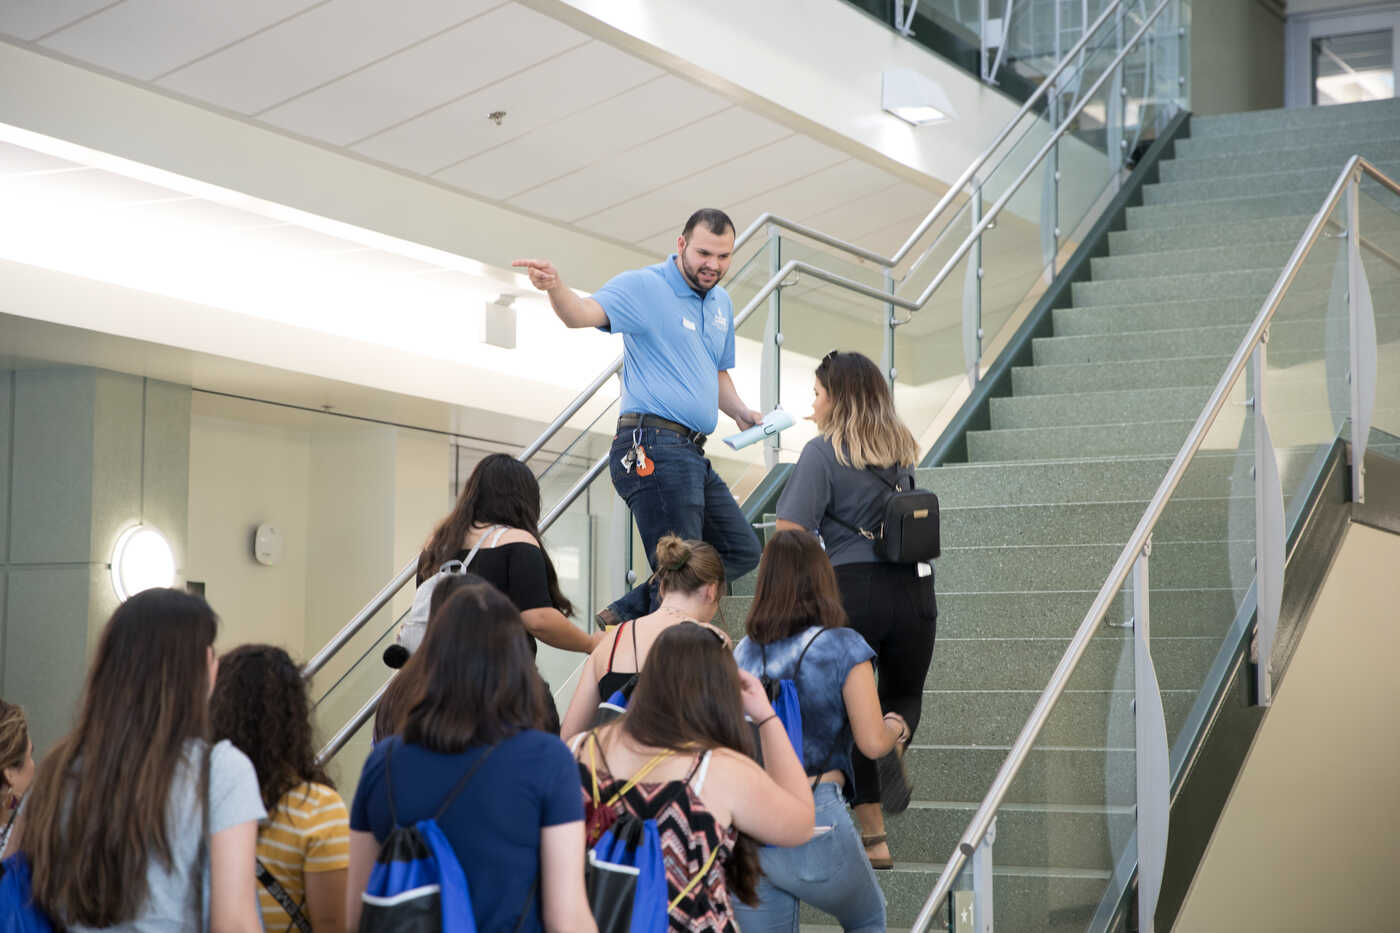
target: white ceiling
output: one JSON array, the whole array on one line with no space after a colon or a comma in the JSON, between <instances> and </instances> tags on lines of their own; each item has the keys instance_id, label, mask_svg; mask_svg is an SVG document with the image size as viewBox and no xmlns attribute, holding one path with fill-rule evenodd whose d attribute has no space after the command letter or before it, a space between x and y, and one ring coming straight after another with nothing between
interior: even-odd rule
<instances>
[{"instance_id":1,"label":"white ceiling","mask_svg":"<svg viewBox=\"0 0 1400 933\"><path fill-rule=\"evenodd\" d=\"M880 250L894 249L934 201L937 189L910 183L697 85L518 3L493 0L240 0L236 3L172 0L0 0L0 34L13 41L407 171L478 196L655 253L670 250L682 219L698 206L722 206L740 227L770 209ZM487 116L504 110L500 126Z\"/></svg>"}]
</instances>

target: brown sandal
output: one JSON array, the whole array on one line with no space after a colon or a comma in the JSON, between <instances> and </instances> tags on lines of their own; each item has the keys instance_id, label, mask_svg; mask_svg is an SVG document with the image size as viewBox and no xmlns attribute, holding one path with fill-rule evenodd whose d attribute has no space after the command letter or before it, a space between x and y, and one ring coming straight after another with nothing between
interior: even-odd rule
<instances>
[{"instance_id":1,"label":"brown sandal","mask_svg":"<svg viewBox=\"0 0 1400 933\"><path fill-rule=\"evenodd\" d=\"M875 870L892 870L894 866L893 856L873 857L867 853L871 866ZM867 850L871 847L887 842L886 833L861 835L862 843Z\"/></svg>"}]
</instances>

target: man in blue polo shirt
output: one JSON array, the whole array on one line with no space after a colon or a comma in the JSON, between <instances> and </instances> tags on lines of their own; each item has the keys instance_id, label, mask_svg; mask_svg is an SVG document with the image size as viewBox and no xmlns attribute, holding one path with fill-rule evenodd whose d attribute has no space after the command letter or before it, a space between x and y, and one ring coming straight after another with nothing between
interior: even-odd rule
<instances>
[{"instance_id":1,"label":"man in blue polo shirt","mask_svg":"<svg viewBox=\"0 0 1400 933\"><path fill-rule=\"evenodd\" d=\"M566 287L554 266L546 260L522 259L512 265L526 268L535 287L547 292L554 312L569 328L595 327L624 336L621 412L610 458L611 481L633 513L653 570L657 539L666 534L707 541L717 549L731 582L757 566L761 545L724 481L714 472L702 451L708 435L715 430L720 409L745 430L761 420L762 414L742 403L728 371L735 365L734 311L729 296L719 284L730 264L735 236L734 224L721 210L703 209L690 216L677 242L677 252L660 264L618 274L589 298L582 298ZM653 612L655 593L645 582L599 613L599 620L609 625Z\"/></svg>"}]
</instances>

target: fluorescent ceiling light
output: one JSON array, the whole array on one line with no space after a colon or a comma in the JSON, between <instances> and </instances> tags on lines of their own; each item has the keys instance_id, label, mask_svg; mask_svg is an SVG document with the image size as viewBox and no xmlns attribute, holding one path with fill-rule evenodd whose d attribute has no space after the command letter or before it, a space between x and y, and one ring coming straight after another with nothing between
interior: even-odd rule
<instances>
[{"instance_id":1,"label":"fluorescent ceiling light","mask_svg":"<svg viewBox=\"0 0 1400 933\"><path fill-rule=\"evenodd\" d=\"M899 68L885 70L882 75L882 110L914 126L924 125L956 117L947 95L935 81L911 69Z\"/></svg>"}]
</instances>

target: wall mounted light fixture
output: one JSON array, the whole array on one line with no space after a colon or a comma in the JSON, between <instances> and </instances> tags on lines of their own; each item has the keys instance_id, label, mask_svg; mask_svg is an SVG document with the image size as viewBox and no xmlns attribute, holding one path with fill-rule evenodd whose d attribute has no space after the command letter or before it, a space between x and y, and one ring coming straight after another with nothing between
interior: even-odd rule
<instances>
[{"instance_id":1,"label":"wall mounted light fixture","mask_svg":"<svg viewBox=\"0 0 1400 933\"><path fill-rule=\"evenodd\" d=\"M122 532L114 547L111 564L112 583L118 599L124 601L131 596L147 589L172 586L175 576L174 556L169 544L161 533L151 526L135 525Z\"/></svg>"},{"instance_id":2,"label":"wall mounted light fixture","mask_svg":"<svg viewBox=\"0 0 1400 933\"><path fill-rule=\"evenodd\" d=\"M920 73L908 68L886 69L882 74L882 109L887 112L912 125L919 126L956 117L947 95L936 82Z\"/></svg>"}]
</instances>

